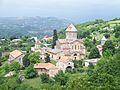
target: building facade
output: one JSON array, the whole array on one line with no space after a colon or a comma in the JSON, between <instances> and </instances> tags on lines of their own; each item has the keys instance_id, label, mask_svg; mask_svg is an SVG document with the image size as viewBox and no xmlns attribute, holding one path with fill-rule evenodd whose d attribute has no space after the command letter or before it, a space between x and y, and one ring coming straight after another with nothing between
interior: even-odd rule
<instances>
[{"instance_id":1,"label":"building facade","mask_svg":"<svg viewBox=\"0 0 120 90\"><path fill-rule=\"evenodd\" d=\"M11 63L15 61L22 65L23 65L23 57L25 56L22 52L18 50L13 50L15 51L12 51L9 55L8 63Z\"/></svg>"},{"instance_id":2,"label":"building facade","mask_svg":"<svg viewBox=\"0 0 120 90\"><path fill-rule=\"evenodd\" d=\"M59 69L54 65L50 63L37 63L39 64L34 64L34 67L38 73L38 75L43 74L41 73L46 73L47 74L51 77L53 77L57 74Z\"/></svg>"},{"instance_id":3,"label":"building facade","mask_svg":"<svg viewBox=\"0 0 120 90\"><path fill-rule=\"evenodd\" d=\"M71 26L70 24L66 30L66 38L64 39L58 39L56 42L56 44L55 49L52 49L48 50L49 55L50 53L51 58L55 59L55 60L59 59L58 60L62 57L64 57L64 56L69 58L71 60L79 60L84 58L85 56L85 52L86 54L84 43L82 39L78 39L77 36L77 30L73 24L71 24Z\"/></svg>"},{"instance_id":4,"label":"building facade","mask_svg":"<svg viewBox=\"0 0 120 90\"><path fill-rule=\"evenodd\" d=\"M74 63L67 58L63 57L56 63L56 67L60 68L58 69L64 71L68 68L73 69L74 67Z\"/></svg>"}]
</instances>

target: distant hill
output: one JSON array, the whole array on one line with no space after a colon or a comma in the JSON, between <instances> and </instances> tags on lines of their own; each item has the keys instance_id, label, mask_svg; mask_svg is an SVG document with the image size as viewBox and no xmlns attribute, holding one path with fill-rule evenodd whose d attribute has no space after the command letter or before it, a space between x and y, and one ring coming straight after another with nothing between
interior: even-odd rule
<instances>
[{"instance_id":1,"label":"distant hill","mask_svg":"<svg viewBox=\"0 0 120 90\"><path fill-rule=\"evenodd\" d=\"M58 29L64 28L71 22L65 19L61 19L53 17L29 17L25 18L9 17L4 17L2 18L1 16L0 21L0 37L6 37L15 36L19 36L17 37L24 35L37 36L41 37L40 36L46 35L44 34L52 35L52 31L55 29L60 30Z\"/></svg>"}]
</instances>

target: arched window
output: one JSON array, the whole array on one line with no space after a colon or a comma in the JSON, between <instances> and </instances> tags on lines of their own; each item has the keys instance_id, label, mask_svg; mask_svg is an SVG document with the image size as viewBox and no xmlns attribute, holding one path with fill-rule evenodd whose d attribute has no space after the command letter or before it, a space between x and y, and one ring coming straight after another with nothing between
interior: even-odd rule
<instances>
[{"instance_id":1,"label":"arched window","mask_svg":"<svg viewBox=\"0 0 120 90\"><path fill-rule=\"evenodd\" d=\"M72 45L72 49L73 51L73 47Z\"/></svg>"},{"instance_id":2,"label":"arched window","mask_svg":"<svg viewBox=\"0 0 120 90\"><path fill-rule=\"evenodd\" d=\"M69 66L68 65L67 69L71 69L73 67Z\"/></svg>"},{"instance_id":3,"label":"arched window","mask_svg":"<svg viewBox=\"0 0 120 90\"><path fill-rule=\"evenodd\" d=\"M53 59L53 54L52 57Z\"/></svg>"},{"instance_id":4,"label":"arched window","mask_svg":"<svg viewBox=\"0 0 120 90\"><path fill-rule=\"evenodd\" d=\"M61 57L58 58L61 59Z\"/></svg>"},{"instance_id":5,"label":"arched window","mask_svg":"<svg viewBox=\"0 0 120 90\"><path fill-rule=\"evenodd\" d=\"M74 56L77 56L77 54L74 54Z\"/></svg>"},{"instance_id":6,"label":"arched window","mask_svg":"<svg viewBox=\"0 0 120 90\"><path fill-rule=\"evenodd\" d=\"M75 46L75 51L76 49L76 44Z\"/></svg>"}]
</instances>

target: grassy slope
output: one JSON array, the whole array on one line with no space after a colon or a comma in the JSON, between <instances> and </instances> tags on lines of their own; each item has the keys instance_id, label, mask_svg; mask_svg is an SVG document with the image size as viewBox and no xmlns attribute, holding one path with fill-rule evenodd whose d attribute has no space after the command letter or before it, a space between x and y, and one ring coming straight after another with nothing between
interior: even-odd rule
<instances>
[{"instance_id":1,"label":"grassy slope","mask_svg":"<svg viewBox=\"0 0 120 90\"><path fill-rule=\"evenodd\" d=\"M29 85L35 88L38 87L36 88L40 88L41 82L39 77L31 79L27 79L22 83L25 84Z\"/></svg>"}]
</instances>

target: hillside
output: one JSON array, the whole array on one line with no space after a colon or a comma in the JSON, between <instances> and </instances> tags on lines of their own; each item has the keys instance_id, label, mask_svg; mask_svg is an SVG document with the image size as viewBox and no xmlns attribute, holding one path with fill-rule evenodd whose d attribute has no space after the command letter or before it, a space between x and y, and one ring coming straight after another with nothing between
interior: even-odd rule
<instances>
[{"instance_id":1,"label":"hillside","mask_svg":"<svg viewBox=\"0 0 120 90\"><path fill-rule=\"evenodd\" d=\"M57 60L50 57L49 54L44 51L41 50L44 49L47 51L45 47L41 45L41 46L38 45L38 41L36 46L40 49L35 49L37 50L32 52L31 47L35 46L35 40L30 37L24 36L17 39L12 38L0 39L0 90L120 90L120 21L119 19L115 19L109 21L97 20L80 24L75 25L75 26L78 30L78 38L82 38L84 40L85 50L86 51L85 58L81 59L74 59L66 64L66 60L65 58L65 63L63 61L64 64L60 64L61 68L63 69L65 65L69 66L65 68L65 72L61 69L56 74L54 77L51 77L49 72L52 71L53 74L58 67L57 63L58 65L61 60ZM40 45L41 44L53 44L54 38L53 41L51 39L47 40L41 39L37 39L41 41ZM67 29L62 29L58 34L59 38L64 38L65 36L65 30ZM107 41L103 44L105 45L101 45L101 39L104 35L107 39ZM23 59L23 63L22 65L17 61L21 60L19 58ZM19 53L21 53L18 57L20 58L13 57L14 56ZM101 46L103 51L99 50L97 46ZM42 57L44 52L46 53L45 54L45 59L40 58ZM70 63L73 63L74 67L74 68L70 67ZM11 57L11 55L13 58L11 63L10 61ZM36 65L41 67L36 68L35 67ZM60 55L65 53L57 53L60 54ZM57 36L57 34L52 37ZM38 50L41 52L36 52ZM20 55L22 54L26 56L24 56ZM51 69L47 68L51 67ZM64 57L63 54L62 57ZM7 64L10 63L12 64ZM52 65L49 64L51 63ZM38 74L41 73L40 75Z\"/></svg>"},{"instance_id":2,"label":"hillside","mask_svg":"<svg viewBox=\"0 0 120 90\"><path fill-rule=\"evenodd\" d=\"M1 17L0 20L0 37L18 36L26 35L35 36L39 36L39 37L44 35L47 34L51 35L53 30L56 29L58 30L59 29L63 28L70 23L68 22L70 21L63 19L61 19L53 17L31 17L25 18L9 17Z\"/></svg>"},{"instance_id":3,"label":"hillside","mask_svg":"<svg viewBox=\"0 0 120 90\"><path fill-rule=\"evenodd\" d=\"M78 38L87 38L85 37L93 38L93 36L97 37L95 38L99 40L101 39L103 35L108 34L112 35L110 36L112 37L109 37L113 39L113 35L116 33L113 33L113 32L115 28L115 27L120 25L120 19L115 19L107 21L101 20L103 19L98 19L98 20L86 22L81 24L77 24L75 25L78 31ZM65 29L62 29L59 33L59 37L62 38L66 37L65 36Z\"/></svg>"},{"instance_id":4,"label":"hillside","mask_svg":"<svg viewBox=\"0 0 120 90\"><path fill-rule=\"evenodd\" d=\"M92 43L95 42L95 46L100 45L101 40L103 37L104 36L108 39L113 41L114 45L118 47L120 46L120 19L115 19L107 21L101 20L102 19L98 20L97 20L84 23L75 25L76 29L77 27L78 33L78 38L80 38L84 39L84 43L88 52L90 52L91 48L93 48L94 44ZM59 38L65 38L65 29L63 29L59 32L58 33Z\"/></svg>"}]
</instances>

